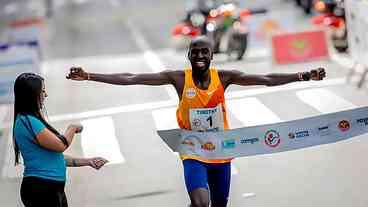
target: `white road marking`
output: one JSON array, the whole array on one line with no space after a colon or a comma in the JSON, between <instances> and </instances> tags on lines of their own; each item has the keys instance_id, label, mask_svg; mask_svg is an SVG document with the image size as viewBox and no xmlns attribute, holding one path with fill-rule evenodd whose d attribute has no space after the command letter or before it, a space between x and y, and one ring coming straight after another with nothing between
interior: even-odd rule
<instances>
[{"instance_id":1,"label":"white road marking","mask_svg":"<svg viewBox=\"0 0 368 207\"><path fill-rule=\"evenodd\" d=\"M173 106L177 103L174 101L162 101L160 102L151 102L140 104L135 104L124 106L107 108L103 109L88 111L79 113L71 114L58 115L54 116L50 116L50 121L54 122L61 121L80 119L84 119L87 118L100 116L111 115L119 113L130 112L146 110L150 110L160 108Z\"/></svg>"},{"instance_id":2,"label":"white road marking","mask_svg":"<svg viewBox=\"0 0 368 207\"><path fill-rule=\"evenodd\" d=\"M15 14L18 10L18 4L14 2L15 3L9 3L4 6L3 9L4 14L8 15Z\"/></svg>"},{"instance_id":3,"label":"white road marking","mask_svg":"<svg viewBox=\"0 0 368 207\"><path fill-rule=\"evenodd\" d=\"M128 21L126 24L127 26L131 31L138 47L144 52L144 59L148 66L155 72L160 72L164 70L166 68L159 57L151 48L148 43L143 36L143 35L132 23ZM169 86L165 86L165 88L169 95L171 99L176 100L178 100L178 97L174 88Z\"/></svg>"},{"instance_id":4,"label":"white road marking","mask_svg":"<svg viewBox=\"0 0 368 207\"><path fill-rule=\"evenodd\" d=\"M6 128L6 124L5 122L6 116L9 110L9 106L7 105L0 105L0 131L2 128Z\"/></svg>"},{"instance_id":5,"label":"white road marking","mask_svg":"<svg viewBox=\"0 0 368 207\"><path fill-rule=\"evenodd\" d=\"M243 198L247 198L254 197L257 195L254 193L243 193L242 196Z\"/></svg>"},{"instance_id":6,"label":"white road marking","mask_svg":"<svg viewBox=\"0 0 368 207\"><path fill-rule=\"evenodd\" d=\"M343 67L347 68L351 68L354 64L354 62L352 58L348 56L335 53L331 53L330 56L333 61L337 63Z\"/></svg>"},{"instance_id":7,"label":"white road marking","mask_svg":"<svg viewBox=\"0 0 368 207\"><path fill-rule=\"evenodd\" d=\"M245 53L245 57L248 58L262 58L260 57L269 58L271 55L271 50L267 48L250 48L250 50Z\"/></svg>"},{"instance_id":8,"label":"white road marking","mask_svg":"<svg viewBox=\"0 0 368 207\"><path fill-rule=\"evenodd\" d=\"M9 178L13 178L22 177L23 167L22 165L14 166L14 162L15 160L13 147L11 123L5 123L5 119L7 118L7 114L9 110L10 105L1 105L0 108L0 130L8 129L8 133L7 135L3 134L0 134L0 136L3 136L2 139L6 139L6 143L4 159L4 163L2 171L2 176L5 177Z\"/></svg>"},{"instance_id":9,"label":"white road marking","mask_svg":"<svg viewBox=\"0 0 368 207\"><path fill-rule=\"evenodd\" d=\"M113 107L82 112L80 113L75 113L59 115L50 116L50 120L55 122L58 121L66 121L71 120L82 119L99 116L110 115L127 112L140 111L156 109L168 107L175 107L178 103L177 101L169 100L170 101L151 102L140 104L136 104L117 107ZM317 82L310 82L290 84L289 85L251 89L239 91L234 91L226 93L225 95L228 101L235 98L239 98L277 92L294 90L310 88L345 84L345 78L338 78L336 79L328 79L323 81Z\"/></svg>"},{"instance_id":10,"label":"white road marking","mask_svg":"<svg viewBox=\"0 0 368 207\"><path fill-rule=\"evenodd\" d=\"M231 174L232 176L240 174L239 173L239 172L234 163L232 161L231 166Z\"/></svg>"},{"instance_id":11,"label":"white road marking","mask_svg":"<svg viewBox=\"0 0 368 207\"><path fill-rule=\"evenodd\" d=\"M84 128L81 134L82 139L81 140L81 144L84 156L85 157L102 157L110 161L108 164L117 164L124 163L125 160L120 150L120 146L115 134L115 130L114 123L111 117L104 117L100 118L85 120L81 122Z\"/></svg>"},{"instance_id":12,"label":"white road marking","mask_svg":"<svg viewBox=\"0 0 368 207\"><path fill-rule=\"evenodd\" d=\"M224 94L227 99L238 98L247 96L251 96L270 93L286 91L303 89L321 87L332 86L337 85L341 85L346 83L346 79L344 78L338 78L334 79L328 79L321 81L299 82L292 83L284 85L278 86L259 88L247 90L235 91Z\"/></svg>"},{"instance_id":13,"label":"white road marking","mask_svg":"<svg viewBox=\"0 0 368 207\"><path fill-rule=\"evenodd\" d=\"M228 108L236 118L244 124L244 126L254 126L272 123L279 122L282 120L268 108L260 101L257 98L251 97L250 98L236 99L228 101L227 104Z\"/></svg>"},{"instance_id":14,"label":"white road marking","mask_svg":"<svg viewBox=\"0 0 368 207\"><path fill-rule=\"evenodd\" d=\"M120 7L121 5L120 1L118 0L110 0L111 5L115 7Z\"/></svg>"},{"instance_id":15,"label":"white road marking","mask_svg":"<svg viewBox=\"0 0 368 207\"><path fill-rule=\"evenodd\" d=\"M165 130L179 128L176 118L176 107L169 107L171 108L166 108L155 110L152 111L152 116L154 120L155 125L157 130ZM176 152L172 151L172 149L165 144L165 145L169 150L171 152L177 156L179 156L180 155Z\"/></svg>"},{"instance_id":16,"label":"white road marking","mask_svg":"<svg viewBox=\"0 0 368 207\"><path fill-rule=\"evenodd\" d=\"M88 2L90 0L75 0L73 1L77 4L84 4Z\"/></svg>"},{"instance_id":17,"label":"white road marking","mask_svg":"<svg viewBox=\"0 0 368 207\"><path fill-rule=\"evenodd\" d=\"M2 172L2 176L6 178L18 178L22 177L22 172L23 174L24 167L22 164L15 166L14 167L15 159L13 146L12 137L12 131L10 128L8 134L7 138L7 142L5 150L6 151L5 156ZM23 163L21 156L20 157L20 163Z\"/></svg>"},{"instance_id":18,"label":"white road marking","mask_svg":"<svg viewBox=\"0 0 368 207\"><path fill-rule=\"evenodd\" d=\"M166 108L152 111L152 115L155 122L156 128L158 130L165 130L179 128L176 117L176 107L169 107L171 108Z\"/></svg>"},{"instance_id":19,"label":"white road marking","mask_svg":"<svg viewBox=\"0 0 368 207\"><path fill-rule=\"evenodd\" d=\"M249 59L262 58L270 58L271 54L271 52L269 49L263 48L251 48L250 50L245 53L244 58L245 60ZM227 54L221 53L220 54L216 54L215 53L213 62L215 63L218 62L227 62L229 58ZM183 56L180 56L181 60L185 57L185 53Z\"/></svg>"},{"instance_id":20,"label":"white road marking","mask_svg":"<svg viewBox=\"0 0 368 207\"><path fill-rule=\"evenodd\" d=\"M346 100L338 96L332 92L328 90L324 89L320 88L322 89L311 89L299 91L296 92L297 97L302 101L307 104L314 108L323 114L328 113L338 112L339 111L352 109L357 107L357 106Z\"/></svg>"}]
</instances>

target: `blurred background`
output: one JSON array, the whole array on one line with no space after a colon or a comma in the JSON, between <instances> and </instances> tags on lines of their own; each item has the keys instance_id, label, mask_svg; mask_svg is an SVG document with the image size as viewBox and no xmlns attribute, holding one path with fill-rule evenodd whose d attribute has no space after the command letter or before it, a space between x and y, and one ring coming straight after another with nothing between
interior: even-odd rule
<instances>
[{"instance_id":1,"label":"blurred background","mask_svg":"<svg viewBox=\"0 0 368 207\"><path fill-rule=\"evenodd\" d=\"M69 169L66 190L70 206L90 207L99 206L188 206L189 202L184 183L182 164L178 156L167 147L157 134L157 130L177 128L175 113L178 98L172 87L128 86L115 86L92 82L80 82L70 81L65 78L71 66L80 66L89 72L102 73L140 73L157 72L168 69L180 70L190 66L186 56L186 50L190 40L199 35L207 35L213 42L215 54L212 65L225 70L235 69L252 74L283 73L306 71L323 66L327 72L327 79L319 82L301 82L275 87L254 86L250 87L231 86L226 93L231 128L260 125L298 119L360 107L367 106L368 100L365 79L368 63L368 0L260 0L254 1L184 0L0 0L0 207L22 206L19 194L23 166L15 167L12 145L13 98L12 89L16 75L26 71L33 71L45 77L46 87L49 96L46 101L47 114L52 125L63 131L68 124L82 122L85 131L78 136L66 154L82 157L103 156L112 162L98 172L92 169ZM246 206L303 207L311 206L338 207L352 206L363 207L368 206L368 199L365 193L368 189L366 158L368 154L367 134L352 139L333 144L270 155L262 155L236 159L232 164L232 180L229 206L236 207Z\"/></svg>"}]
</instances>

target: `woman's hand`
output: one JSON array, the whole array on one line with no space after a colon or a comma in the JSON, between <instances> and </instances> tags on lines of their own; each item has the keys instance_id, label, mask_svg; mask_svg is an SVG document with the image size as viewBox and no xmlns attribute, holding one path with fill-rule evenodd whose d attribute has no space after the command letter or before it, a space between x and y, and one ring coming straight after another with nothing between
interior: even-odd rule
<instances>
[{"instance_id":1,"label":"woman's hand","mask_svg":"<svg viewBox=\"0 0 368 207\"><path fill-rule=\"evenodd\" d=\"M72 129L76 132L74 133L81 133L83 130L83 126L80 124L70 124L68 128Z\"/></svg>"},{"instance_id":2,"label":"woman's hand","mask_svg":"<svg viewBox=\"0 0 368 207\"><path fill-rule=\"evenodd\" d=\"M86 159L88 160L88 165L93 168L97 170L98 170L102 167L107 163L108 163L108 160L105 159L100 157L96 157L94 158L90 158Z\"/></svg>"}]
</instances>

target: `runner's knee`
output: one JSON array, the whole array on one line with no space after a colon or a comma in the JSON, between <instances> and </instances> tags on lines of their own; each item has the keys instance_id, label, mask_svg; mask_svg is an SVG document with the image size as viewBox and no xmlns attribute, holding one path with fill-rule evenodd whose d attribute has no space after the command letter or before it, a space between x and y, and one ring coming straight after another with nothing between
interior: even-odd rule
<instances>
[{"instance_id":1,"label":"runner's knee","mask_svg":"<svg viewBox=\"0 0 368 207\"><path fill-rule=\"evenodd\" d=\"M211 207L226 207L227 205L227 200L225 201L212 201L211 203Z\"/></svg>"},{"instance_id":2,"label":"runner's knee","mask_svg":"<svg viewBox=\"0 0 368 207\"><path fill-rule=\"evenodd\" d=\"M192 199L191 207L209 207L209 202L208 200L194 199L193 201Z\"/></svg>"},{"instance_id":3,"label":"runner's knee","mask_svg":"<svg viewBox=\"0 0 368 207\"><path fill-rule=\"evenodd\" d=\"M210 203L209 199L209 195L207 190L205 189L200 188L195 190L190 193L191 205L191 207L209 207L209 203Z\"/></svg>"}]
</instances>

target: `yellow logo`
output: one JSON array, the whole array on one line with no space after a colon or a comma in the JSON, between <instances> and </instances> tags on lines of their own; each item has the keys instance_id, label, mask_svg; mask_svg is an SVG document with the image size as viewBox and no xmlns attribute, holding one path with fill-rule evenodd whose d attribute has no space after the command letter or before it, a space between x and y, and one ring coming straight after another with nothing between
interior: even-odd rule
<instances>
[{"instance_id":1,"label":"yellow logo","mask_svg":"<svg viewBox=\"0 0 368 207\"><path fill-rule=\"evenodd\" d=\"M191 140L187 139L183 140L181 144L185 145L194 146L194 144Z\"/></svg>"},{"instance_id":2,"label":"yellow logo","mask_svg":"<svg viewBox=\"0 0 368 207\"><path fill-rule=\"evenodd\" d=\"M211 151L215 150L216 147L215 146L212 142L207 142L201 146L201 148L208 151Z\"/></svg>"},{"instance_id":3,"label":"yellow logo","mask_svg":"<svg viewBox=\"0 0 368 207\"><path fill-rule=\"evenodd\" d=\"M291 43L291 45L296 52L300 54L305 52L306 47L307 49L308 42L306 40L300 39L295 39L297 40L293 40Z\"/></svg>"}]
</instances>

